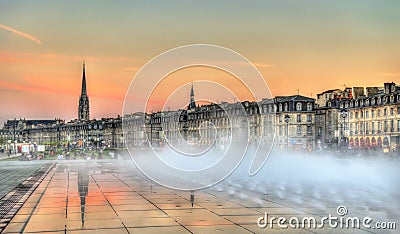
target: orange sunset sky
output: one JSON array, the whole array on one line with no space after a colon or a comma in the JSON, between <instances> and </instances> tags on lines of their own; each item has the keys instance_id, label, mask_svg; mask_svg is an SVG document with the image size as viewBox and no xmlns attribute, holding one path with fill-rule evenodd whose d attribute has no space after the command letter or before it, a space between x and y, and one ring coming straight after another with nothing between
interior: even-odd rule
<instances>
[{"instance_id":1,"label":"orange sunset sky","mask_svg":"<svg viewBox=\"0 0 400 234\"><path fill-rule=\"evenodd\" d=\"M382 86L383 82L392 81L400 84L400 1L393 0L305 1L286 0L268 1L71 1L0 1L0 122L17 117L36 119L57 117L68 121L77 117L77 110L82 74L82 60L86 61L87 84L92 118L114 117L121 113L125 92L136 73L144 64L157 55L175 47L197 43L213 44L229 48L243 55L256 65L268 84L273 96L297 94L297 88L302 95L315 97L319 93L328 89L358 86ZM183 84L201 79L207 79L224 82L231 75L211 68L189 68L173 74L180 82L166 82L160 92L159 99L165 99L173 91L172 84ZM233 96L195 84L195 93L220 101L233 101ZM190 83L174 94L176 102L168 104L171 109L182 107L189 101Z\"/></svg>"}]
</instances>

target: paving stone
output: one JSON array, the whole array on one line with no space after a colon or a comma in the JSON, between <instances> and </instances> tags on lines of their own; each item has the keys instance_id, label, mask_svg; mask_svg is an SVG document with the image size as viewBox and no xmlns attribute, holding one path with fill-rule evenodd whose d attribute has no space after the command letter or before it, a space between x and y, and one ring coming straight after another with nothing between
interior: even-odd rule
<instances>
[{"instance_id":1,"label":"paving stone","mask_svg":"<svg viewBox=\"0 0 400 234\"><path fill-rule=\"evenodd\" d=\"M123 162L114 161L110 162L102 162L86 161L82 162L64 161L58 165L57 169L47 176L24 204L16 204L15 210L22 206L6 228L7 232L42 233L65 233L198 233L367 233L365 229L351 231L327 228L315 230L311 229L283 229L277 228L275 219L273 229L257 227L257 219L267 212L271 216L288 218L295 217L299 219L305 216L314 216L318 218L330 214L335 215L338 203L335 195L320 196L319 203L314 204L316 200L305 190L301 193L294 188L288 188L284 191L288 198L281 199L273 189L266 194L250 189L247 183L238 181L241 187L236 187L228 182L223 182L215 187L195 192L195 199L193 207L190 202L190 194L186 192L176 191L157 186L146 179L139 173ZM400 214L395 203L392 208L377 204L362 205L362 201L357 202L353 201L348 205L349 215L355 215L359 217L370 216L377 220L390 221L393 217L398 218ZM236 192L232 195L229 190L234 188Z\"/></svg>"}]
</instances>

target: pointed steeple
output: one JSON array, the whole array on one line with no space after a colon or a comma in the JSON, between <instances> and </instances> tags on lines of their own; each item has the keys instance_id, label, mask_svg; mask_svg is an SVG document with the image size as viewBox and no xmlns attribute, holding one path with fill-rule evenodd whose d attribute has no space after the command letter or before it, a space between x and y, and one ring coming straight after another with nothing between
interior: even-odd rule
<instances>
[{"instance_id":1,"label":"pointed steeple","mask_svg":"<svg viewBox=\"0 0 400 234\"><path fill-rule=\"evenodd\" d=\"M89 110L89 98L87 94L86 83L85 65L85 61L83 61L83 67L82 82L81 93L79 101L78 112L78 119L81 120L88 120L90 119Z\"/></svg>"},{"instance_id":2,"label":"pointed steeple","mask_svg":"<svg viewBox=\"0 0 400 234\"><path fill-rule=\"evenodd\" d=\"M194 97L194 92L193 81L192 84L190 96L193 97Z\"/></svg>"},{"instance_id":3,"label":"pointed steeple","mask_svg":"<svg viewBox=\"0 0 400 234\"><path fill-rule=\"evenodd\" d=\"M190 102L188 108L188 109L192 109L196 107L195 100L194 92L193 81L192 83L190 95Z\"/></svg>"},{"instance_id":4,"label":"pointed steeple","mask_svg":"<svg viewBox=\"0 0 400 234\"><path fill-rule=\"evenodd\" d=\"M83 70L82 81L82 85L81 96L83 96L87 95L86 85L86 81L85 68L85 61L83 61Z\"/></svg>"}]
</instances>

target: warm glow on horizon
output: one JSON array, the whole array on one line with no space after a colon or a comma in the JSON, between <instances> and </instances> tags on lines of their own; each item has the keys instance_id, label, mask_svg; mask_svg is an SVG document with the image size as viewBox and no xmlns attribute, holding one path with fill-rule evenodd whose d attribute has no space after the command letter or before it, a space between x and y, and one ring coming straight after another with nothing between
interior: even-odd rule
<instances>
[{"instance_id":1,"label":"warm glow on horizon","mask_svg":"<svg viewBox=\"0 0 400 234\"><path fill-rule=\"evenodd\" d=\"M193 83L196 99L203 100L202 104L209 103L220 103L224 101L233 102L233 100L240 101L245 101L254 100L250 91L242 87L241 83L237 78L226 72L210 67L201 67L197 66L183 69L173 73L163 79L153 91L149 99L149 105L147 105L147 112L162 110L172 110L185 109L189 103L190 92L191 84Z\"/></svg>"},{"instance_id":2,"label":"warm glow on horizon","mask_svg":"<svg viewBox=\"0 0 400 234\"><path fill-rule=\"evenodd\" d=\"M282 1L226 2L177 2L178 8L174 4L162 2L156 4L127 2L123 4L79 2L25 2L21 4L13 1L0 3L0 85L1 89L0 102L1 111L0 122L12 118L60 118L68 121L77 118L77 110L82 74L82 60L86 61L87 88L90 101L90 110L92 118L113 117L121 114L125 94L135 74L152 58L170 49L187 44L202 43L219 45L236 51L249 59L259 70L267 82L273 96L300 94L315 98L317 93L330 89L358 86L382 86L384 82L400 83L399 46L400 33L398 29L400 2L364 2L361 6L357 1L335 2L325 2L305 1L301 3L286 0ZM177 87L183 87L173 95L165 108L183 108L189 100L190 82L194 81L196 98L233 102L234 96L220 92L218 88L200 84L195 80L211 80L233 88L240 87L229 79L229 74L214 69L192 68L173 73L155 90L148 110L158 111ZM244 100L250 96L245 90L237 90ZM208 12L206 18L202 12Z\"/></svg>"}]
</instances>

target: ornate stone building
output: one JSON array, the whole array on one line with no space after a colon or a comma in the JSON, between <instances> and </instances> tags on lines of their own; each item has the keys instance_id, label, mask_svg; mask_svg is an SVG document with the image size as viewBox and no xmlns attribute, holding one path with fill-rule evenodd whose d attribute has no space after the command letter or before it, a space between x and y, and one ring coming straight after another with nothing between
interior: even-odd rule
<instances>
[{"instance_id":1,"label":"ornate stone building","mask_svg":"<svg viewBox=\"0 0 400 234\"><path fill-rule=\"evenodd\" d=\"M348 109L348 124L349 130L347 135L350 147L361 148L382 148L386 151L392 150L395 151L400 143L400 88L393 83L385 83L384 92L369 96L362 96L356 99L343 101L341 103L341 107Z\"/></svg>"},{"instance_id":2,"label":"ornate stone building","mask_svg":"<svg viewBox=\"0 0 400 234\"><path fill-rule=\"evenodd\" d=\"M292 95L294 96L278 97L275 98L275 103L277 107L276 116L276 127L277 131L275 142L281 148L302 149L306 149L310 150L314 148L315 142L315 99L314 99L299 95Z\"/></svg>"},{"instance_id":3,"label":"ornate stone building","mask_svg":"<svg viewBox=\"0 0 400 234\"><path fill-rule=\"evenodd\" d=\"M330 146L343 145L358 149L382 149L386 152L396 150L400 143L400 87L392 83L384 83L384 88L374 87L366 87L366 96L364 90L360 87L356 87L358 95L353 98L335 98L327 100L325 106L320 106L317 110L316 115L317 139Z\"/></svg>"}]
</instances>

